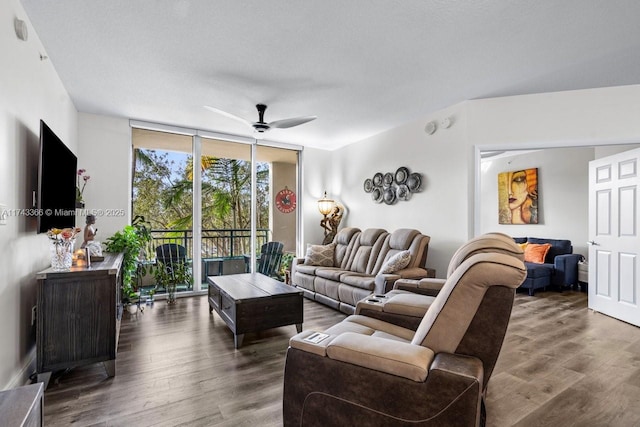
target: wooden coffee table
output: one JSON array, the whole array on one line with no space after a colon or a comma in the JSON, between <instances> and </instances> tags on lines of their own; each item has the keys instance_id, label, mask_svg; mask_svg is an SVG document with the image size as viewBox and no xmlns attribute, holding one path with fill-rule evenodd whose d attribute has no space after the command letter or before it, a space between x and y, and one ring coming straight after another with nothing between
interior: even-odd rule
<instances>
[{"instance_id":1,"label":"wooden coffee table","mask_svg":"<svg viewBox=\"0 0 640 427\"><path fill-rule=\"evenodd\" d=\"M254 332L282 326L295 324L298 332L302 332L303 314L303 308L302 291L259 273L248 273L223 276L209 276L207 280L209 285L208 290L208 299L211 313L214 309L233 332L236 349L241 347L245 333Z\"/></svg>"}]
</instances>

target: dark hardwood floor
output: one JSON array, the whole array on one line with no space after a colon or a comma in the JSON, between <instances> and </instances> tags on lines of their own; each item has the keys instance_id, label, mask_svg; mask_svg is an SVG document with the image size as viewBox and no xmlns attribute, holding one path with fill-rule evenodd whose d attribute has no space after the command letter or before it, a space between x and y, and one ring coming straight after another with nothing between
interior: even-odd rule
<instances>
[{"instance_id":1,"label":"dark hardwood floor","mask_svg":"<svg viewBox=\"0 0 640 427\"><path fill-rule=\"evenodd\" d=\"M181 299L172 307L161 301L137 315L125 315L122 323L115 378L108 378L101 364L77 368L53 378L45 395L45 425L50 426L78 425L83 426L280 426L284 358L289 338L296 333L294 325L246 335L242 349L235 350L231 332L216 314L209 314L206 296ZM586 294L577 292L538 292L534 298L518 293L504 347L489 385L487 402L488 426L640 426L640 329L587 310ZM345 315L305 299L305 329L323 329L342 320Z\"/></svg>"}]
</instances>

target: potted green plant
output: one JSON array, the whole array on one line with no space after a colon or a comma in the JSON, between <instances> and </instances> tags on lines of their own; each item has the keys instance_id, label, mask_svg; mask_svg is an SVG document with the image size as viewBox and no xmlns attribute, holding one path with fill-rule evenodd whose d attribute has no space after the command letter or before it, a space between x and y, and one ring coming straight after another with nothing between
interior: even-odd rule
<instances>
[{"instance_id":1,"label":"potted green plant","mask_svg":"<svg viewBox=\"0 0 640 427\"><path fill-rule=\"evenodd\" d=\"M130 225L126 226L105 241L106 252L123 252L123 273L122 300L124 304L135 302L139 297L137 290L137 279L139 274L141 274L138 261L143 251L152 238L148 225L145 221L144 217L136 216Z\"/></svg>"},{"instance_id":2,"label":"potted green plant","mask_svg":"<svg viewBox=\"0 0 640 427\"><path fill-rule=\"evenodd\" d=\"M287 278L290 273L291 269L291 265L294 258L294 253L290 252L285 252L282 257L278 274L281 279L288 283Z\"/></svg>"},{"instance_id":3,"label":"potted green plant","mask_svg":"<svg viewBox=\"0 0 640 427\"><path fill-rule=\"evenodd\" d=\"M154 277L156 281L156 286L159 286L165 289L167 293L167 301L170 305L176 302L176 291L178 285L191 283L192 279L192 275L189 265L184 261L179 261L169 264L165 264L161 262L157 263L153 271Z\"/></svg>"}]
</instances>

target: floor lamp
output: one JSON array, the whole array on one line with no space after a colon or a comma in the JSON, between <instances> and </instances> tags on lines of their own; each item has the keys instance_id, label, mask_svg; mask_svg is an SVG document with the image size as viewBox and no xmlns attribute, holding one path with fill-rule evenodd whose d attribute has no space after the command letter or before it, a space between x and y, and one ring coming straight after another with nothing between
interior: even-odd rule
<instances>
[{"instance_id":1,"label":"floor lamp","mask_svg":"<svg viewBox=\"0 0 640 427\"><path fill-rule=\"evenodd\" d=\"M323 244L325 245L331 243L336 235L337 229L342 217L342 209L333 199L329 199L325 191L323 197L318 200L318 210L323 215L323 219L321 220L320 224L324 231L324 237Z\"/></svg>"}]
</instances>

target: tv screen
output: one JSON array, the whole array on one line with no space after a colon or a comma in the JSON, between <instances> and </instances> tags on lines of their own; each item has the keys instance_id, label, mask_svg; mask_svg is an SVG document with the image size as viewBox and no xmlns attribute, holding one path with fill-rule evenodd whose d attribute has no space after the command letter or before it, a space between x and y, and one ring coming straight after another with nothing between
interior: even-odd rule
<instances>
[{"instance_id":1,"label":"tv screen","mask_svg":"<svg viewBox=\"0 0 640 427\"><path fill-rule=\"evenodd\" d=\"M41 119L40 124L40 143L37 196L38 220L37 233L43 233L52 228L60 228L75 227L75 204L76 192L77 158L73 153Z\"/></svg>"}]
</instances>

